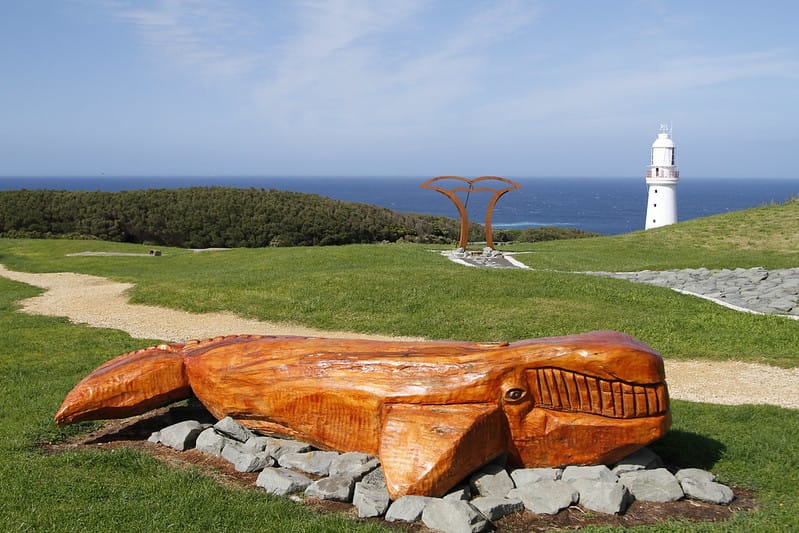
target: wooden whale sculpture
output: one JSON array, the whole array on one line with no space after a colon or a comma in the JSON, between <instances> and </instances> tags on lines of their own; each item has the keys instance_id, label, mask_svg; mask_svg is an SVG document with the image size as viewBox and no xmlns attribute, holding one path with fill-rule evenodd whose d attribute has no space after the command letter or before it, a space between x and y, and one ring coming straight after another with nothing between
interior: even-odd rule
<instances>
[{"instance_id":1,"label":"wooden whale sculpture","mask_svg":"<svg viewBox=\"0 0 799 533\"><path fill-rule=\"evenodd\" d=\"M480 466L505 453L512 465L531 467L612 463L666 434L671 420L663 363L659 355L636 338L608 331L506 343L375 341L296 337L232 336L175 344L164 344L121 355L98 368L71 390L54 418L59 425L85 420L128 417L194 394L217 419L229 415L243 425L265 433L294 437L326 449L363 452L379 456L392 499L408 494L440 496Z\"/></svg>"}]
</instances>

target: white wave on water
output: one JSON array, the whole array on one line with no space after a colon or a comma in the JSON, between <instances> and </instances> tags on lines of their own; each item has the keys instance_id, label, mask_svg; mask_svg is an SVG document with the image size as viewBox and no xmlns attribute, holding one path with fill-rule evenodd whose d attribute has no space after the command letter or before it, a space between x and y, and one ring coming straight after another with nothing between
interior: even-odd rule
<instances>
[{"instance_id":1,"label":"white wave on water","mask_svg":"<svg viewBox=\"0 0 799 533\"><path fill-rule=\"evenodd\" d=\"M519 221L521 222L503 223L498 222L492 223L492 228L503 229L512 229L524 228L545 227L551 226L564 227L576 227L578 223L572 222L537 221Z\"/></svg>"}]
</instances>

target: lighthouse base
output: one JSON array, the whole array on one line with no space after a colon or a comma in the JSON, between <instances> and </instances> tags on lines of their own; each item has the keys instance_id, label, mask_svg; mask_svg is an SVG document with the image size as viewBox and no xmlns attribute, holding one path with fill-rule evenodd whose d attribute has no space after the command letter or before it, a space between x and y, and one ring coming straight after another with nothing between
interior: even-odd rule
<instances>
[{"instance_id":1,"label":"lighthouse base","mask_svg":"<svg viewBox=\"0 0 799 533\"><path fill-rule=\"evenodd\" d=\"M662 182L652 182L648 181L648 193L647 208L645 224L645 229L650 229L676 223L677 219L676 188L676 181L670 183Z\"/></svg>"}]
</instances>

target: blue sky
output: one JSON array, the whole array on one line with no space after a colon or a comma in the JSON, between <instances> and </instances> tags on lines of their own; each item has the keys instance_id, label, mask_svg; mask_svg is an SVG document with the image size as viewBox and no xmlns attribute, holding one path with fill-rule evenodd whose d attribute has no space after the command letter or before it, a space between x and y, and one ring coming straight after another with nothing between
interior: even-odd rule
<instances>
[{"instance_id":1,"label":"blue sky","mask_svg":"<svg viewBox=\"0 0 799 533\"><path fill-rule=\"evenodd\" d=\"M0 3L0 175L387 175L642 176L660 123L672 123L682 177L799 177L795 160L799 143L799 2L772 0L767 2L620 0L463 1L249 0L6 0Z\"/></svg>"}]
</instances>

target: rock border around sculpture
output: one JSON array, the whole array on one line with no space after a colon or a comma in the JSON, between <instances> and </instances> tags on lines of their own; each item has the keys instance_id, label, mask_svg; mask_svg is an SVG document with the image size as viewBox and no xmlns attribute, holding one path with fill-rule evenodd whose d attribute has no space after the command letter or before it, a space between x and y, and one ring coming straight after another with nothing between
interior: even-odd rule
<instances>
[{"instance_id":1,"label":"rock border around sculpture","mask_svg":"<svg viewBox=\"0 0 799 533\"><path fill-rule=\"evenodd\" d=\"M148 440L181 451L191 448L227 460L237 472L257 472L256 486L269 493L283 496L294 495L326 501L352 504L359 518L381 518L390 522L421 522L432 530L474 532L490 530L493 522L515 513L527 512L543 515L555 515L567 508L577 506L587 511L612 515L623 515L632 501L671 502L686 498L727 506L735 497L730 488L717 482L712 472L696 469L684 469L673 474L662 466L662 461L646 447L613 466L571 466L564 468L537 468L509 470L496 462L484 466L444 497L406 496L391 502L377 457L354 452L342 453L314 449L311 445L284 438L259 435L239 425L233 419L225 418L212 425L190 420L178 422L153 433Z\"/></svg>"}]
</instances>

